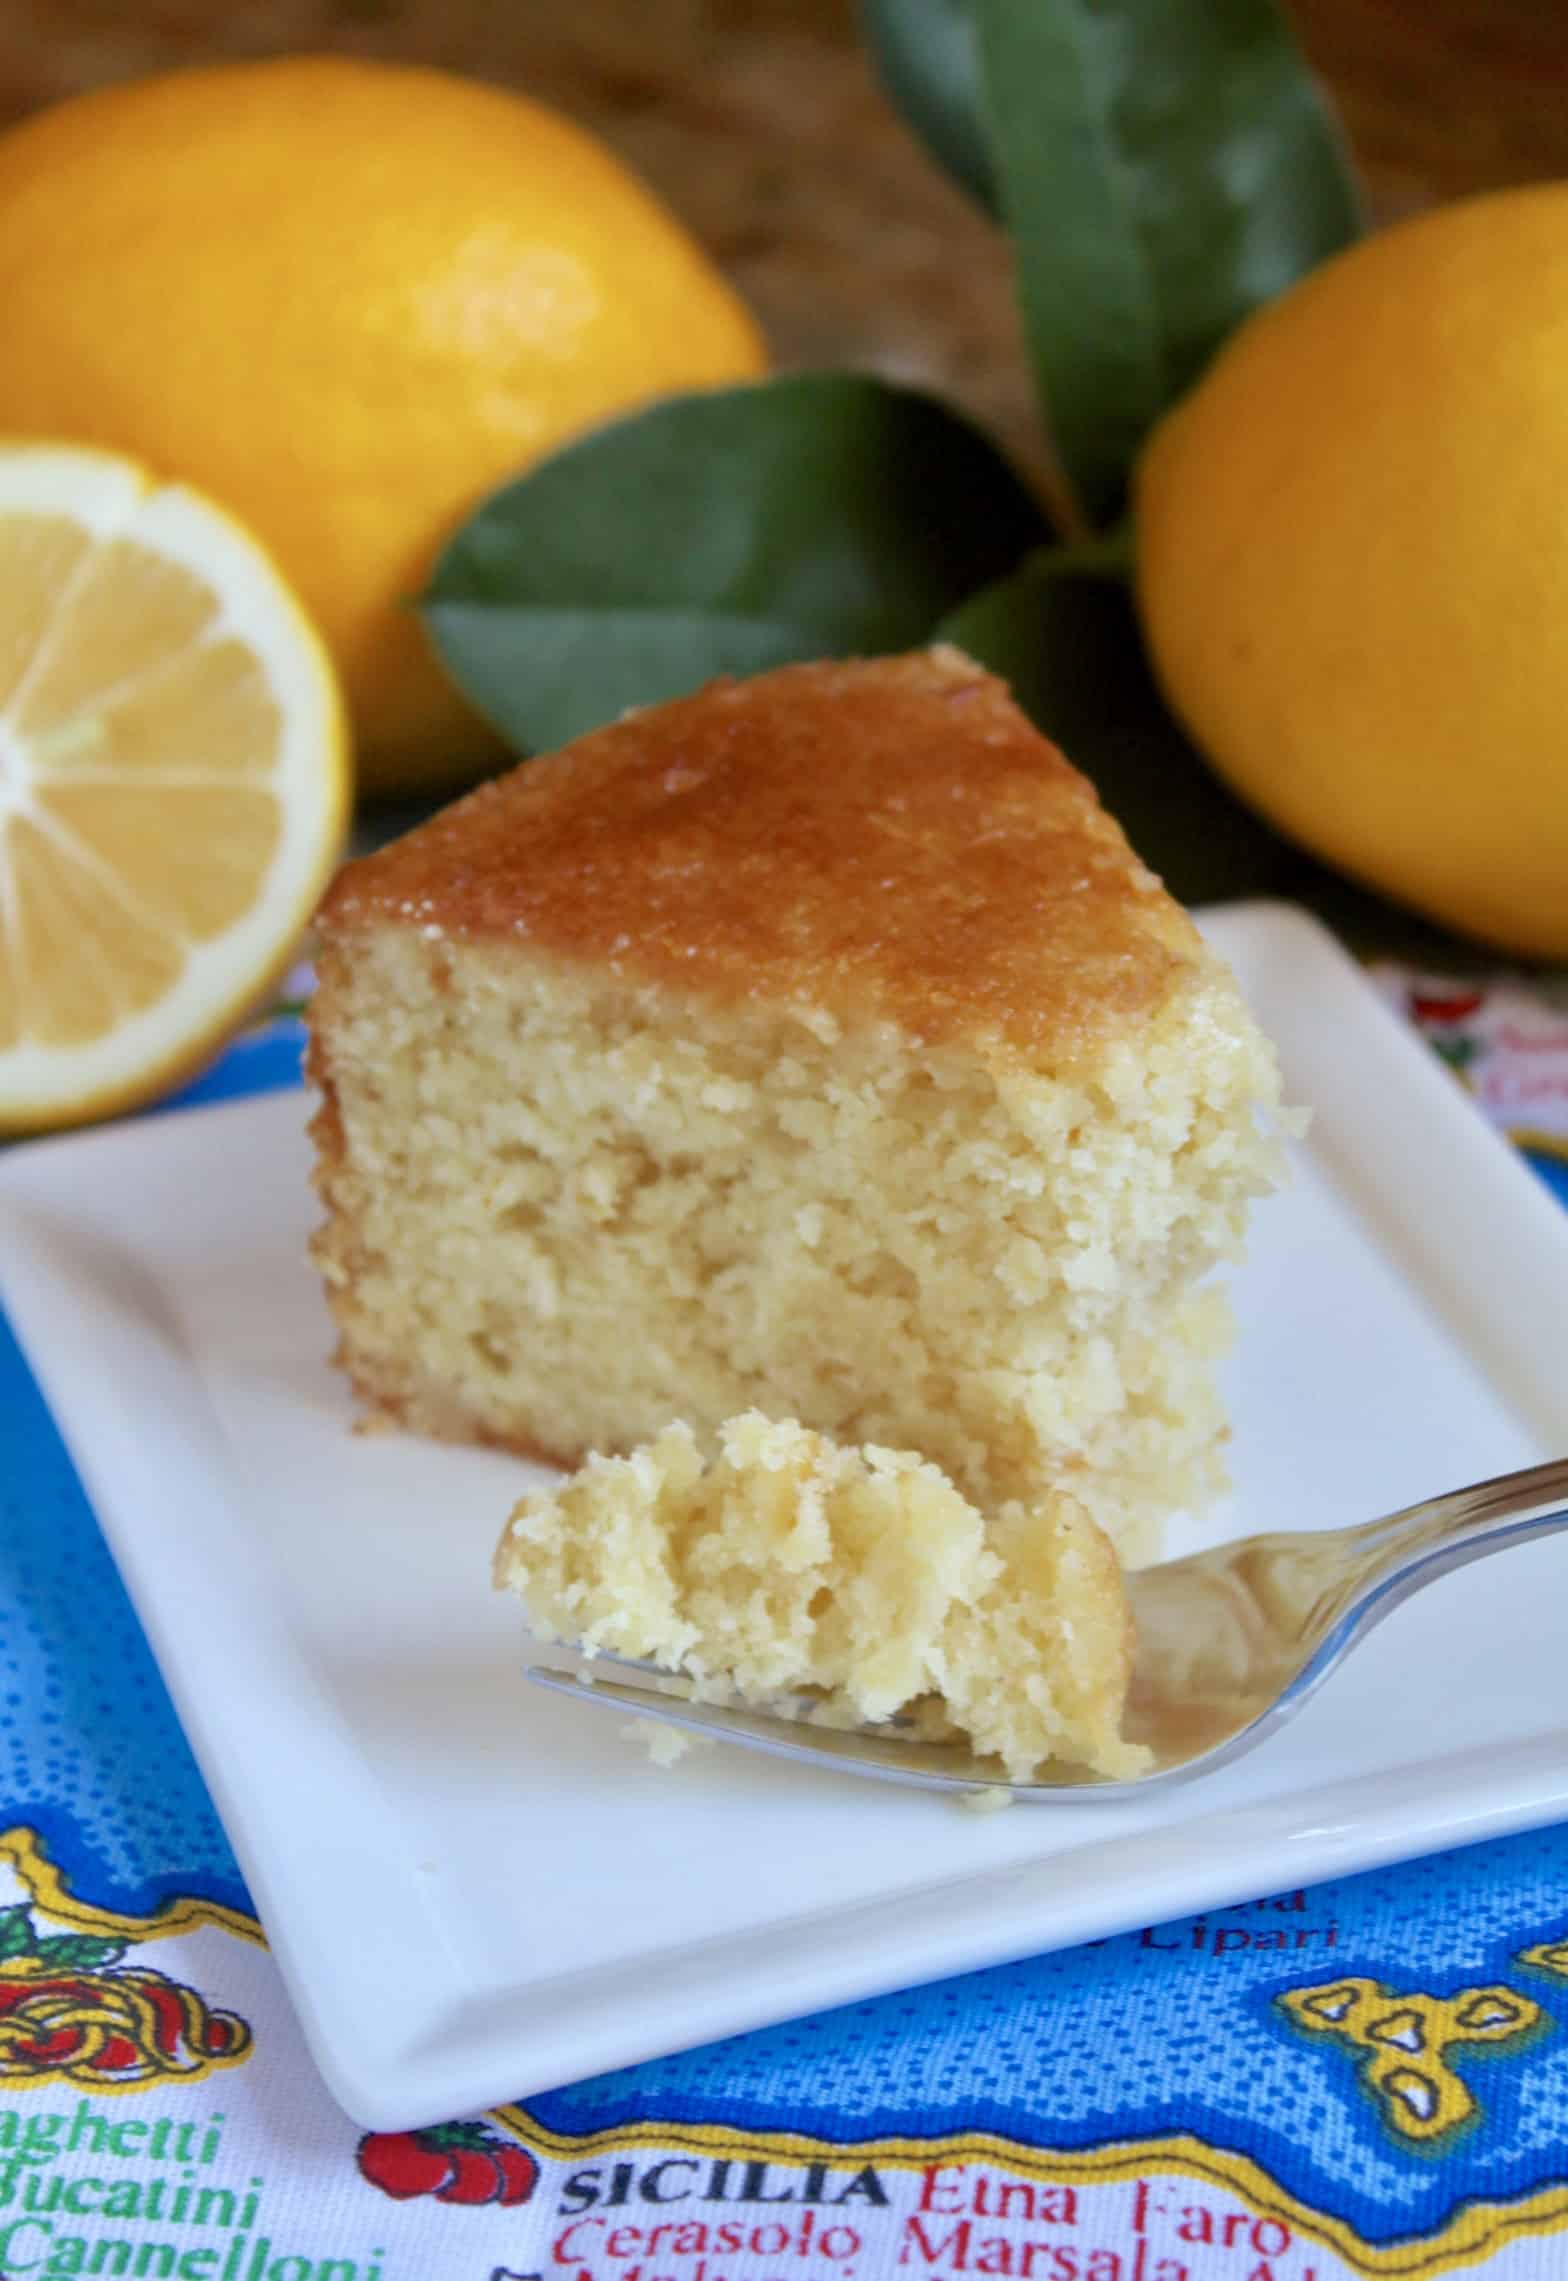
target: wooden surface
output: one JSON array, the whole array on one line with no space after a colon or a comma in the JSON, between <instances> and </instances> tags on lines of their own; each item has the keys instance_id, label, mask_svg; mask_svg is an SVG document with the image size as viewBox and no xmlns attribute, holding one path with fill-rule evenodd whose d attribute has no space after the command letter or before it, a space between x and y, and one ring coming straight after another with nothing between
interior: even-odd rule
<instances>
[{"instance_id":1,"label":"wooden surface","mask_svg":"<svg viewBox=\"0 0 1568 2281\"><path fill-rule=\"evenodd\" d=\"M488 0L143 0L0 0L0 122L87 85L186 62L322 48L439 65L513 84L562 107L605 136L685 215L756 307L786 363L867 365L931 384L967 406L1032 461L1038 450L1012 308L1006 252L996 232L936 173L880 99L859 44L852 0ZM1339 100L1377 212L1389 217L1453 195L1568 172L1568 0L1292 0L1307 49Z\"/></svg>"}]
</instances>

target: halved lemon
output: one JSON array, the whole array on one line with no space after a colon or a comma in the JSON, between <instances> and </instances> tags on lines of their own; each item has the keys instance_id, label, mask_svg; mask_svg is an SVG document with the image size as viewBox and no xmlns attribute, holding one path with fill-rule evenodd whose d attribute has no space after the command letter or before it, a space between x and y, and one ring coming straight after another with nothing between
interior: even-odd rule
<instances>
[{"instance_id":1,"label":"halved lemon","mask_svg":"<svg viewBox=\"0 0 1568 2281\"><path fill-rule=\"evenodd\" d=\"M340 851L350 804L350 768L342 702L323 643L261 548L217 506L121 457L72 446L0 444L0 1132L81 1123L152 1097L202 1060L288 963Z\"/></svg>"}]
</instances>

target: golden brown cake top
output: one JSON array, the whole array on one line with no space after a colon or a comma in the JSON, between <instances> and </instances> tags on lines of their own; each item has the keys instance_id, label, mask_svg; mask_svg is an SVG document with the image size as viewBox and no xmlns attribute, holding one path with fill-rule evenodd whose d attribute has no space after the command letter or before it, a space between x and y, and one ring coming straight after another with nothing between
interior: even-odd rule
<instances>
[{"instance_id":1,"label":"golden brown cake top","mask_svg":"<svg viewBox=\"0 0 1568 2281\"><path fill-rule=\"evenodd\" d=\"M791 666L636 713L479 788L389 847L346 866L320 915L328 936L389 921L459 938L515 941L551 955L715 997L811 1002L850 1018L887 1018L925 1042L989 1037L1032 1059L1088 1046L1156 1006L1205 953L1190 921L1134 856L1089 784L1014 706L1003 684L955 650L943 648L888 659Z\"/></svg>"}]
</instances>

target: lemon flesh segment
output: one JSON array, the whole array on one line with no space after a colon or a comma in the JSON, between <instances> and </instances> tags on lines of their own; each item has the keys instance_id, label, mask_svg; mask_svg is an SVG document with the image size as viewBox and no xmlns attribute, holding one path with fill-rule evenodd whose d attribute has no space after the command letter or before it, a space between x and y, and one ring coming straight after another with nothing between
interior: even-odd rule
<instances>
[{"instance_id":1,"label":"lemon flesh segment","mask_svg":"<svg viewBox=\"0 0 1568 2281\"><path fill-rule=\"evenodd\" d=\"M0 1132L79 1122L151 1096L207 1052L287 961L337 857L347 817L350 772L339 693L320 641L259 547L214 506L111 455L56 447L0 447Z\"/></svg>"}]
</instances>

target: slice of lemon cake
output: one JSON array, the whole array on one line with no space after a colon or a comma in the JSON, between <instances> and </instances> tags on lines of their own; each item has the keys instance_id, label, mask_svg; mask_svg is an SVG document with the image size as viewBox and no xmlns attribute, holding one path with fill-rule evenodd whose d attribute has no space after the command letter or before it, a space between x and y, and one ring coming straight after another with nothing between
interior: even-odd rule
<instances>
[{"instance_id":1,"label":"slice of lemon cake","mask_svg":"<svg viewBox=\"0 0 1568 2281\"><path fill-rule=\"evenodd\" d=\"M1068 1486L1128 1557L1147 1557L1165 1515L1216 1488L1223 1423L1210 1370L1228 1321L1222 1295L1198 1279L1239 1247L1249 1200L1272 1183L1277 1069L1229 974L1099 806L1092 788L971 660L944 649L879 661L791 667L635 714L477 790L390 847L345 867L325 903L310 1065L323 1098L314 1126L326 1223L315 1243L352 1381L376 1411L426 1433L487 1441L562 1464L633 1447L679 1416L706 1430L753 1406L844 1439L921 1450L984 1508Z\"/></svg>"},{"instance_id":2,"label":"slice of lemon cake","mask_svg":"<svg viewBox=\"0 0 1568 2281\"><path fill-rule=\"evenodd\" d=\"M690 1676L699 1695L734 1695L759 1704L809 1691L829 1716L873 1723L918 1710L921 1733L955 1732L1019 1781L1055 1757L1114 1776L1137 1771L1144 1755L1120 1739L1132 1654L1132 1626L1118 1562L1109 1542L1065 1494L1033 1509L1011 1503L987 1521L937 1468L914 1454L839 1445L790 1420L774 1422L754 1412L725 1422L708 1457L689 1424L675 1423L628 1457L595 1457L561 1486L522 1499L496 1550L495 1583L519 1594L536 1635L654 1663Z\"/></svg>"}]
</instances>

